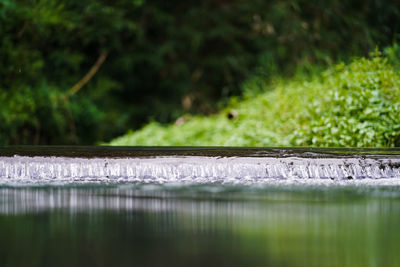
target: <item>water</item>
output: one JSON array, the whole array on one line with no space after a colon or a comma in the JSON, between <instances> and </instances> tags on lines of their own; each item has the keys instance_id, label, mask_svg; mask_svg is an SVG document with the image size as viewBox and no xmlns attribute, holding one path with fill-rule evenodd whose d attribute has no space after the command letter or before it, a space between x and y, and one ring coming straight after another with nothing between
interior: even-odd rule
<instances>
[{"instance_id":1,"label":"water","mask_svg":"<svg viewBox=\"0 0 400 267\"><path fill-rule=\"evenodd\" d=\"M313 149L308 150L294 149L263 149L257 148L253 149L203 148L124 148L52 148L39 148L23 147L18 149L6 148L0 149L0 180L6 181L26 181L30 182L57 181L117 181L150 182L154 183L175 182L210 183L216 182L231 183L257 183L268 182L272 179L291 180L329 179L338 180L394 178L400 177L400 150L387 149L373 150Z\"/></svg>"},{"instance_id":2,"label":"water","mask_svg":"<svg viewBox=\"0 0 400 267\"><path fill-rule=\"evenodd\" d=\"M34 150L28 147L0 150L0 266L400 266L400 185L398 171L399 155L396 150L358 150L355 154L350 150L314 150L310 151L281 149L227 150L223 153L217 149L184 150L124 149L118 150L78 148L74 150L63 148L55 149L45 148Z\"/></svg>"}]
</instances>

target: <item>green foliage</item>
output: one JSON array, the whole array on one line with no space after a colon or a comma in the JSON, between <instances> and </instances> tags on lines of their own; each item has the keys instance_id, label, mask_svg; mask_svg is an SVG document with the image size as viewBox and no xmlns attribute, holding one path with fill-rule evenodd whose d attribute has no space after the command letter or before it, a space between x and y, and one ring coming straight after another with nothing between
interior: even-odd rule
<instances>
[{"instance_id":1,"label":"green foliage","mask_svg":"<svg viewBox=\"0 0 400 267\"><path fill-rule=\"evenodd\" d=\"M327 89L325 97L314 100L309 106L307 118L311 123L296 133L298 137L296 144L302 145L325 146L376 147L385 147L400 146L400 83L399 74L390 69L385 59L377 56L370 60L362 59L355 62L345 69L342 65L337 66L333 73L327 73L324 83Z\"/></svg>"},{"instance_id":2,"label":"green foliage","mask_svg":"<svg viewBox=\"0 0 400 267\"><path fill-rule=\"evenodd\" d=\"M243 93L240 85L255 73L258 75L245 83L256 83L277 75L292 75L298 73L312 73L318 65L325 66L354 55L365 55L378 44L383 47L399 40L398 31L400 27L400 8L397 1L364 1L344 0L315 1L213 0L198 1L86 0L22 0L18 1L0 0L0 144L93 144L101 140L108 140L125 132L131 128L137 129L151 119L163 123L171 122L185 113L210 114L217 110L218 104ZM95 64L101 54L106 52L108 56L96 74L74 95L68 97L68 92ZM398 55L395 49L387 52L391 55Z\"/></svg>"},{"instance_id":3,"label":"green foliage","mask_svg":"<svg viewBox=\"0 0 400 267\"><path fill-rule=\"evenodd\" d=\"M155 122L150 124L138 131L130 133L113 141L111 145L187 145L204 146L213 145L236 146L318 146L387 147L400 146L400 74L388 63L387 59L375 54L371 59L360 58L348 65L342 63L323 73L310 79L298 78L287 81L281 80L275 80L269 84L258 80L253 80L246 84L245 91L249 92L245 100L239 101L234 98L228 108L220 113L209 117L183 117L181 121L186 121L181 125L169 125L164 127ZM227 114L233 110L239 115L231 120ZM255 86L254 92L265 91L262 93L251 93Z\"/></svg>"},{"instance_id":4,"label":"green foliage","mask_svg":"<svg viewBox=\"0 0 400 267\"><path fill-rule=\"evenodd\" d=\"M107 75L101 75L92 81L80 92L74 95L68 93L71 87L79 81L94 63L101 52L118 50L123 42L116 37L129 30L133 31L135 24L129 17L129 8L136 9L139 5L134 1L118 1L117 5L111 7L104 2L92 1L66 1L40 0L36 1L0 1L0 33L2 37L0 41L0 56L2 60L0 67L0 144L92 144L97 140L108 138L122 129L121 125L125 123L122 117L114 111L104 112L119 101L111 95L112 90L118 89L119 84ZM101 124L114 122L115 127L108 130Z\"/></svg>"}]
</instances>

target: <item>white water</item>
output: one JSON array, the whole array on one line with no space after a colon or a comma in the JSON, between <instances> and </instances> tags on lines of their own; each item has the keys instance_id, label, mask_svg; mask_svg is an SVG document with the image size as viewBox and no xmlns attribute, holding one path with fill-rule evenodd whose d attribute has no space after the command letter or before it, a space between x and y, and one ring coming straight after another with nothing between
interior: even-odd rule
<instances>
[{"instance_id":1,"label":"white water","mask_svg":"<svg viewBox=\"0 0 400 267\"><path fill-rule=\"evenodd\" d=\"M30 181L34 182L57 181L105 181L109 182L120 181L153 182L157 183L178 182L211 183L216 182L239 183L251 183L266 182L270 180L288 180L292 181L303 180L322 180L377 179L400 178L400 158L389 159L339 158L301 158L295 157L281 158L259 157L202 157L198 156L186 157L123 158L91 158L45 157L29 157L15 156L13 157L0 157L0 181L5 182Z\"/></svg>"}]
</instances>

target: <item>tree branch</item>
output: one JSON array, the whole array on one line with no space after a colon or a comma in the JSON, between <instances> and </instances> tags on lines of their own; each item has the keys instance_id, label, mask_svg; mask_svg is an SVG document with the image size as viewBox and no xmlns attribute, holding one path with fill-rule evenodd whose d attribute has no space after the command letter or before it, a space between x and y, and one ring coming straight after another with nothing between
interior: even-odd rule
<instances>
[{"instance_id":1,"label":"tree branch","mask_svg":"<svg viewBox=\"0 0 400 267\"><path fill-rule=\"evenodd\" d=\"M101 66L107 57L108 53L107 51L103 51L99 56L97 60L93 66L90 69L82 79L71 88L69 89L68 94L69 95L73 95L77 93L86 83L90 81L90 79L94 76Z\"/></svg>"}]
</instances>

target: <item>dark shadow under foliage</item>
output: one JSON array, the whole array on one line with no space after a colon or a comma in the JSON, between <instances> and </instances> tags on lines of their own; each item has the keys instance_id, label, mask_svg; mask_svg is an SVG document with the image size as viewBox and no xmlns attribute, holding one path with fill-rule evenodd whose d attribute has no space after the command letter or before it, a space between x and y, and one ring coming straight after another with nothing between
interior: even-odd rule
<instances>
[{"instance_id":1,"label":"dark shadow under foliage","mask_svg":"<svg viewBox=\"0 0 400 267\"><path fill-rule=\"evenodd\" d=\"M54 0L20 1L2 0L0 4L0 132L0 144L93 144L101 140L106 141L132 128L136 128L153 119L163 123L172 121L184 113L213 113L216 109L216 104L232 95L241 95L240 85L246 78L255 73L266 78L278 74L289 75L299 70L307 71L313 65L324 65L355 55L365 55L377 45L382 47L399 40L400 8L398 1L307 1L219 0L197 1L146 1L136 0L98 1Z\"/></svg>"}]
</instances>

